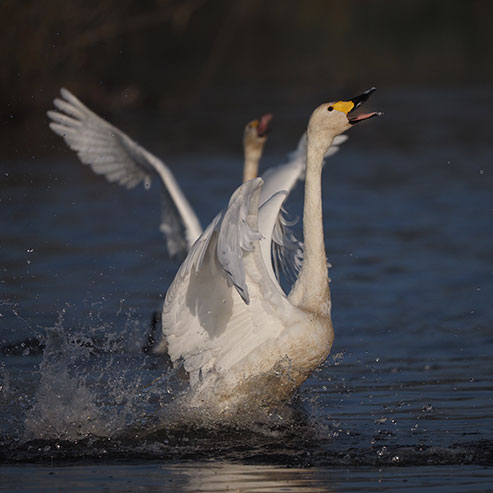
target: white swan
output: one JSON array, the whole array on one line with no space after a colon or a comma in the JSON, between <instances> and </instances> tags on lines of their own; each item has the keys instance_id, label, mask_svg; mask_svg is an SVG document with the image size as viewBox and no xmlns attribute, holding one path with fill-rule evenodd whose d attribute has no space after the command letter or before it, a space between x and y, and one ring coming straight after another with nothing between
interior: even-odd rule
<instances>
[{"instance_id":1,"label":"white swan","mask_svg":"<svg viewBox=\"0 0 493 493\"><path fill-rule=\"evenodd\" d=\"M105 175L110 182L114 181L129 188L133 188L144 180L147 189L149 188L152 176L158 176L162 184L162 218L160 229L165 236L170 256L185 256L195 241L202 233L200 222L169 168L158 158L139 145L124 133L94 113L66 89L61 88L62 99L54 99L54 104L58 111L48 111L48 115L51 120L50 127L55 133L63 137L68 146L76 152L83 163L90 165L95 173ZM267 137L272 114L265 114L260 119L247 123L244 134L245 173L249 178L257 175L258 165Z\"/></svg>"},{"instance_id":2,"label":"white swan","mask_svg":"<svg viewBox=\"0 0 493 493\"><path fill-rule=\"evenodd\" d=\"M380 113L363 114L355 117L351 114L376 89L371 89L351 100L321 104L312 114L307 129L305 192L303 221L304 243L304 261L297 280L287 297L273 274L270 252L273 230L287 191L276 191L259 206L264 182L261 177L248 181L234 192L227 208L217 215L194 245L179 270L166 295L162 315L163 336L167 339L169 356L176 365L181 362L189 377L191 387L187 397L189 406L202 408L215 415L228 415L243 407L268 406L288 398L327 356L331 348L334 336L331 318L331 304L322 219L321 176L324 155L336 137L355 123L376 116Z\"/></svg>"}]
</instances>

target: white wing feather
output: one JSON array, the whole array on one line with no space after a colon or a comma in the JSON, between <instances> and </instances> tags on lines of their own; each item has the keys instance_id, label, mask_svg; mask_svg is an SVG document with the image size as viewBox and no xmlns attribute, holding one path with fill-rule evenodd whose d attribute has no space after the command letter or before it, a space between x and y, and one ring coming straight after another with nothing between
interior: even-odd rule
<instances>
[{"instance_id":1,"label":"white wing feather","mask_svg":"<svg viewBox=\"0 0 493 493\"><path fill-rule=\"evenodd\" d=\"M279 330L279 305L288 302L272 272L268 272L270 264L270 240L277 215L285 197L285 193L278 193L262 207L258 209L258 199L263 180L259 178L248 181L235 191L227 208L216 217L195 244L179 270L167 293L163 308L163 333L167 341L169 354L173 362L183 361L184 369L189 373L192 389L210 375L225 375L227 370L268 339L276 337ZM257 226L262 228L261 233L257 230Z\"/></svg>"},{"instance_id":2,"label":"white wing feather","mask_svg":"<svg viewBox=\"0 0 493 493\"><path fill-rule=\"evenodd\" d=\"M76 152L83 163L89 165L95 173L104 175L111 182L116 182L131 189L144 180L148 189L153 174L159 176L163 186L162 201L162 221L160 229L166 235L168 250L171 256L186 254L202 231L199 221L168 167L158 158L139 145L118 129L94 113L66 89L61 89L62 99L55 99L54 104L58 111L48 111L48 115L51 120L50 128L64 139L68 146Z\"/></svg>"},{"instance_id":3,"label":"white wing feather","mask_svg":"<svg viewBox=\"0 0 493 493\"><path fill-rule=\"evenodd\" d=\"M265 266L273 284L277 286L281 289L278 281L279 277L275 264L273 266L271 259L272 248L276 246L275 237L280 232L276 229L278 224L282 224L279 220L280 216L283 221L282 214L282 206L289 192L284 190L278 192L265 202L261 206L259 210L258 225L259 230L262 234L260 241L260 247ZM277 241L283 241L282 237Z\"/></svg>"}]
</instances>

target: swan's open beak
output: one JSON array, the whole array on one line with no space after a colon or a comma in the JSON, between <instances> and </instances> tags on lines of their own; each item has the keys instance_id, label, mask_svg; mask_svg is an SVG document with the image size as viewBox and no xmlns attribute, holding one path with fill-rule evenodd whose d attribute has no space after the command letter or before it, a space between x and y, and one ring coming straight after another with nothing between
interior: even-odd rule
<instances>
[{"instance_id":1,"label":"swan's open beak","mask_svg":"<svg viewBox=\"0 0 493 493\"><path fill-rule=\"evenodd\" d=\"M347 113L348 120L350 124L354 124L367 119L378 116L382 115L384 113L378 112L364 113L354 116L350 114L365 102L377 88L372 87L360 95L353 98L349 101L354 105Z\"/></svg>"},{"instance_id":2,"label":"swan's open beak","mask_svg":"<svg viewBox=\"0 0 493 493\"><path fill-rule=\"evenodd\" d=\"M257 128L257 134L259 138L264 137L269 133L270 129L270 122L272 119L272 114L268 113L263 115L262 115L259 121Z\"/></svg>"}]
</instances>

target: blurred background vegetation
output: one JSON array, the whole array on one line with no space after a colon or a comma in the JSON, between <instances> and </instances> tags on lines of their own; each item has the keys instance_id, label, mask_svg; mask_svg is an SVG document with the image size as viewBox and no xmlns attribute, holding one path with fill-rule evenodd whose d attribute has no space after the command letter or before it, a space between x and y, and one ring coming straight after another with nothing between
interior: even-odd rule
<instances>
[{"instance_id":1,"label":"blurred background vegetation","mask_svg":"<svg viewBox=\"0 0 493 493\"><path fill-rule=\"evenodd\" d=\"M0 104L1 110L0 157L10 157L55 152L64 144L49 133L45 114L60 87L67 87L91 108L118 123L143 110L179 148L193 130L193 120L207 127L206 135L218 133L228 114L237 114L236 142L243 122L255 116L253 110L274 111L282 116L297 104L318 104L319 94L349 96L372 85L385 88L486 86L492 82L493 68L493 2L486 0L174 0L1 0L0 5ZM132 135L132 124L124 120L123 128Z\"/></svg>"}]
</instances>

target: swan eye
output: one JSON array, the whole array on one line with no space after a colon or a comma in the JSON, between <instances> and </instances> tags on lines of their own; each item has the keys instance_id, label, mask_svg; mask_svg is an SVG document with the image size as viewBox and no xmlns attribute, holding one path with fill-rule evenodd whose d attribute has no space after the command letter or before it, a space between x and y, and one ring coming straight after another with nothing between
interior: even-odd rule
<instances>
[{"instance_id":1,"label":"swan eye","mask_svg":"<svg viewBox=\"0 0 493 493\"><path fill-rule=\"evenodd\" d=\"M328 109L328 111L332 111L334 109L333 106L329 106Z\"/></svg>"}]
</instances>

